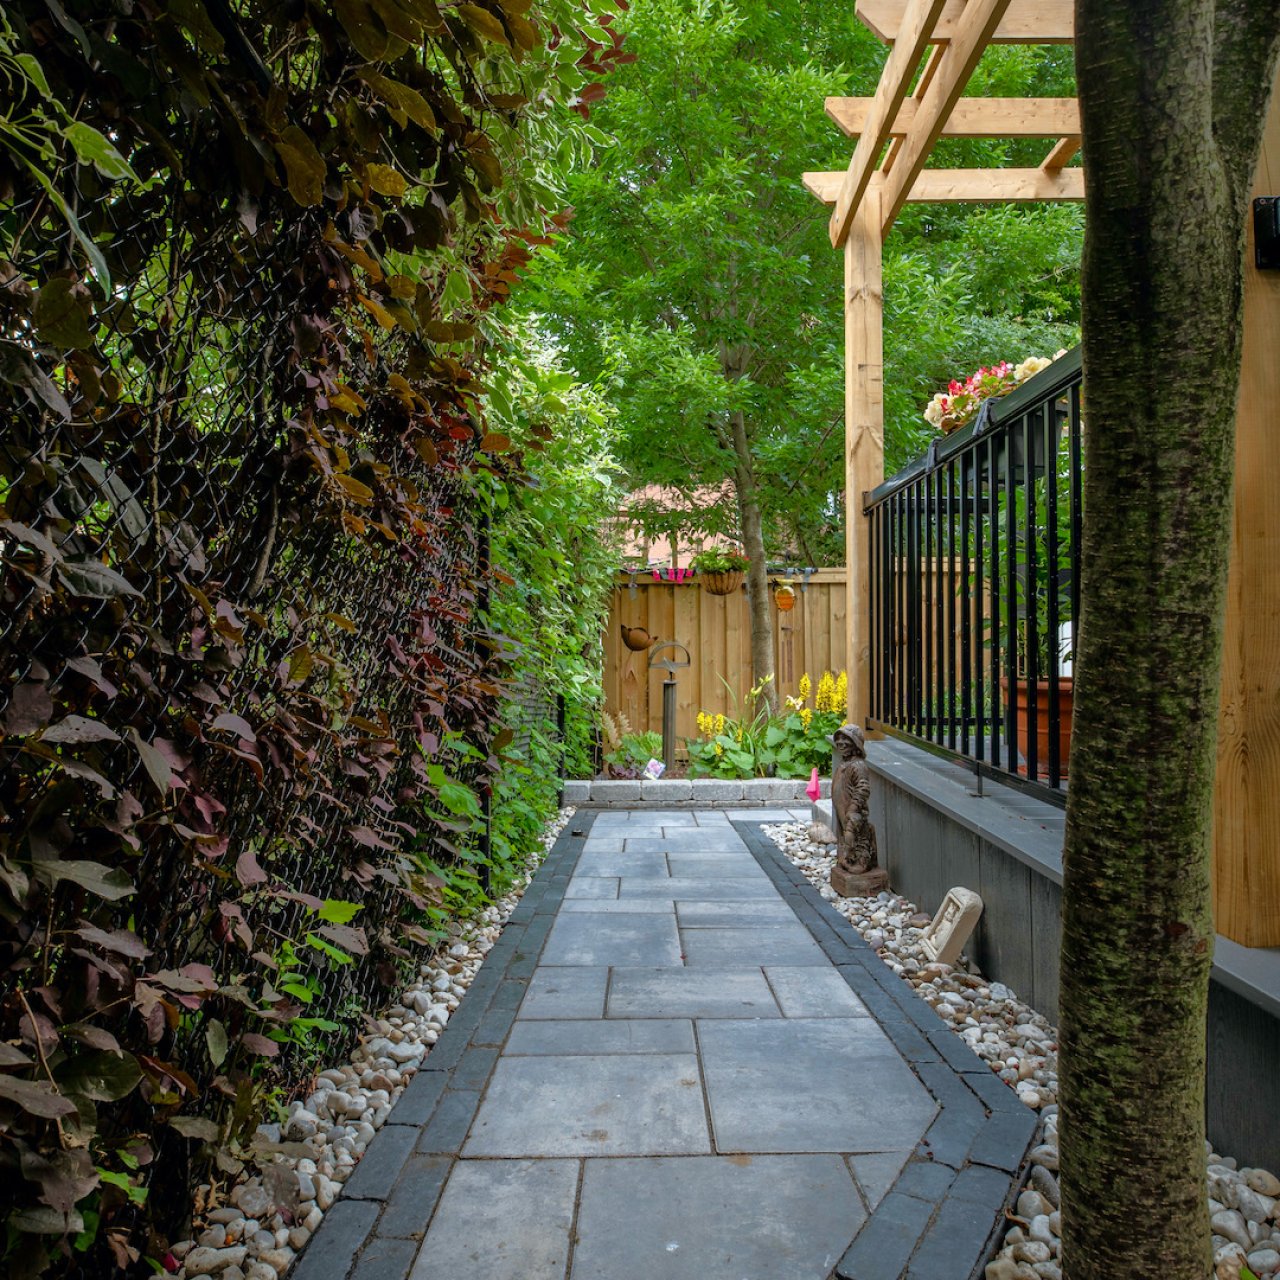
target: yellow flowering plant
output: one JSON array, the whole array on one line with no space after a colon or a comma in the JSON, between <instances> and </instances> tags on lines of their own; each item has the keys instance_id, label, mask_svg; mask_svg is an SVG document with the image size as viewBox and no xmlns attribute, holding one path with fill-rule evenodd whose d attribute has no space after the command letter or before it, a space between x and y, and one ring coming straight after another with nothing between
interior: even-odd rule
<instances>
[{"instance_id":1,"label":"yellow flowering plant","mask_svg":"<svg viewBox=\"0 0 1280 1280\"><path fill-rule=\"evenodd\" d=\"M830 737L843 721L847 695L847 674L825 671L816 686L807 671L799 679L797 695L785 698L783 715L771 715L761 695L771 676L754 686L743 699L744 714L734 717L700 711L695 719L700 737L687 740L691 775L730 778L773 776L784 778L806 778L815 766L825 773L831 767Z\"/></svg>"}]
</instances>

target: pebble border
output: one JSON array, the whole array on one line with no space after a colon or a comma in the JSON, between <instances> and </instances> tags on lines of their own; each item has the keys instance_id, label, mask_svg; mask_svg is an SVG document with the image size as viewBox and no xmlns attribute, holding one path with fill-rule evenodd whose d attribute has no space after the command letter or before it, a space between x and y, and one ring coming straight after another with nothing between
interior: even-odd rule
<instances>
[{"instance_id":1,"label":"pebble border","mask_svg":"<svg viewBox=\"0 0 1280 1280\"><path fill-rule=\"evenodd\" d=\"M735 829L858 998L863 1002L940 1107L939 1114L896 1180L834 1269L837 1280L968 1280L981 1275L1018 1189L1017 1177L1037 1128L1036 1115L951 1033L945 1022L890 971L852 925L841 916L758 824L733 823ZM874 1082L868 1082L867 1101L874 1100Z\"/></svg>"},{"instance_id":2,"label":"pebble border","mask_svg":"<svg viewBox=\"0 0 1280 1280\"><path fill-rule=\"evenodd\" d=\"M250 1173L215 1197L208 1184L198 1188L194 1216L205 1224L195 1239L172 1245L170 1269L186 1280L208 1275L216 1280L275 1280L287 1272L300 1276L305 1268L294 1263L322 1227L359 1218L359 1211L344 1207L352 1192L379 1177L368 1156L374 1140L394 1117L405 1114L404 1098L414 1091L414 1080L440 1062L437 1046L465 994L476 986L488 955L500 951L506 925L574 810L568 806L549 821L511 890L473 920L454 923L447 943L424 959L416 978L361 1038L347 1064L320 1071L311 1094L292 1103L282 1122L259 1125L258 1137L309 1154L279 1154L270 1166L270 1187L260 1172Z\"/></svg>"}]
</instances>

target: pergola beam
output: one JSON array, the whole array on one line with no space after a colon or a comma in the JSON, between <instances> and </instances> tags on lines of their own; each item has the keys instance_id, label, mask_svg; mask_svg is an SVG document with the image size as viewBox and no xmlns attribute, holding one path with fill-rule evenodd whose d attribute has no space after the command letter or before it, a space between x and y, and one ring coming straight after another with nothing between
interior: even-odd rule
<instances>
[{"instance_id":1,"label":"pergola beam","mask_svg":"<svg viewBox=\"0 0 1280 1280\"><path fill-rule=\"evenodd\" d=\"M954 105L941 130L940 137L1066 138L1080 134L1080 120L1077 100L1073 98L962 98ZM824 101L827 114L850 138L862 135L873 99L868 97L829 97ZM920 105L914 96L903 100L890 127L891 136L908 135L914 126Z\"/></svg>"},{"instance_id":2,"label":"pergola beam","mask_svg":"<svg viewBox=\"0 0 1280 1280\"><path fill-rule=\"evenodd\" d=\"M906 0L897 38L890 53L835 205L830 222L830 236L833 247L843 246L855 213L890 134L890 127L909 88L945 0ZM974 4L990 3L994 0L974 0Z\"/></svg>"},{"instance_id":3,"label":"pergola beam","mask_svg":"<svg viewBox=\"0 0 1280 1280\"><path fill-rule=\"evenodd\" d=\"M925 169L918 174L906 199L906 203L970 202L983 203L1050 201L1077 202L1084 200L1084 171L1080 167L1052 172L1042 169ZM837 171L816 171L802 174L805 188L824 204L835 204L845 174Z\"/></svg>"},{"instance_id":4,"label":"pergola beam","mask_svg":"<svg viewBox=\"0 0 1280 1280\"><path fill-rule=\"evenodd\" d=\"M1080 150L1082 143L1082 138L1078 134L1062 137L1057 143L1042 163L1041 168L1048 173L1056 173L1065 168Z\"/></svg>"},{"instance_id":5,"label":"pergola beam","mask_svg":"<svg viewBox=\"0 0 1280 1280\"><path fill-rule=\"evenodd\" d=\"M906 137L890 174L886 177L881 206L882 228L886 235L896 219L955 105L967 84L1010 0L969 0L956 26L955 36L942 55L939 69L918 107L913 129Z\"/></svg>"},{"instance_id":6,"label":"pergola beam","mask_svg":"<svg viewBox=\"0 0 1280 1280\"><path fill-rule=\"evenodd\" d=\"M1074 0L1011 0L1008 10L995 29L991 38L991 43L1071 43L1074 39ZM904 24L906 0L857 0L856 15L876 36L887 43L897 40ZM963 0L948 0L931 36L934 43L953 40L966 7Z\"/></svg>"}]
</instances>

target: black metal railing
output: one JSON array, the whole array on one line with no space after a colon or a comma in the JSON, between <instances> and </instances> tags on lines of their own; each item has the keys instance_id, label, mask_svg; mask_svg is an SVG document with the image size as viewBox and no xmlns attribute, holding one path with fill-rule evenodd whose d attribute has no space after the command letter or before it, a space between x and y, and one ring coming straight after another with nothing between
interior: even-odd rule
<instances>
[{"instance_id":1,"label":"black metal railing","mask_svg":"<svg viewBox=\"0 0 1280 1280\"><path fill-rule=\"evenodd\" d=\"M978 773L1019 782L1062 801L1068 772L1072 695L1072 660L1079 591L1079 556L1082 509L1081 360L1077 347L1002 399L986 401L972 424L932 445L927 453L869 495L864 510L870 522L871 644L871 727L965 759Z\"/></svg>"}]
</instances>

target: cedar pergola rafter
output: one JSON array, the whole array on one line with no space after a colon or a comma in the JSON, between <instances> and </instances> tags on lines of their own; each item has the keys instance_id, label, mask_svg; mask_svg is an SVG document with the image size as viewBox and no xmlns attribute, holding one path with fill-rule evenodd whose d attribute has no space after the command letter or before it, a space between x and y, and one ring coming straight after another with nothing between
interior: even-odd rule
<instances>
[{"instance_id":1,"label":"cedar pergola rafter","mask_svg":"<svg viewBox=\"0 0 1280 1280\"><path fill-rule=\"evenodd\" d=\"M1084 197L1084 170L1071 164L1080 149L1080 115L1075 98L967 98L962 96L985 49L992 43L1060 43L1074 40L1074 0L857 0L857 17L891 47L876 93L870 98L827 98L826 113L856 144L845 171L805 173L804 186L830 209L829 231L832 244L843 251L846 364L846 470L850 632L850 717L860 723L869 709L870 604L867 577L868 532L860 498L883 480L882 294L881 267L883 241L904 204L915 202L1081 201ZM1050 141L1046 156L1036 168L937 169L925 167L938 139L944 137L1042 138Z\"/></svg>"}]
</instances>

